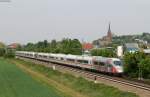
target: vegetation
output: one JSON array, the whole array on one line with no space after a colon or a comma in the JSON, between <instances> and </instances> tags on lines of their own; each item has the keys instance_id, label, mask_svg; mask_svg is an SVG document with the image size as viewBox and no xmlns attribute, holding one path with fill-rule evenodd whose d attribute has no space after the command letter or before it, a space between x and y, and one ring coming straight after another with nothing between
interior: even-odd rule
<instances>
[{"instance_id":1,"label":"vegetation","mask_svg":"<svg viewBox=\"0 0 150 97\"><path fill-rule=\"evenodd\" d=\"M142 72L142 76L145 78L146 78L150 79L150 57L146 57L146 58L141 60L139 64L140 69L141 67Z\"/></svg>"},{"instance_id":2,"label":"vegetation","mask_svg":"<svg viewBox=\"0 0 150 97\"><path fill-rule=\"evenodd\" d=\"M93 49L91 52L92 56L97 56L110 57L116 57L116 52L115 54L114 50L110 49Z\"/></svg>"},{"instance_id":3,"label":"vegetation","mask_svg":"<svg viewBox=\"0 0 150 97\"><path fill-rule=\"evenodd\" d=\"M14 58L15 56L15 50L7 48L3 43L0 43L0 57L10 58Z\"/></svg>"},{"instance_id":4,"label":"vegetation","mask_svg":"<svg viewBox=\"0 0 150 97\"><path fill-rule=\"evenodd\" d=\"M145 44L144 41L148 41L146 42L150 43L150 34L148 33L143 33L140 35L126 35L118 36L114 36L113 39L112 43L114 44L121 45L127 43L129 43L138 42L142 48L146 48L145 45L142 45ZM143 44L141 44L141 43L142 43Z\"/></svg>"},{"instance_id":5,"label":"vegetation","mask_svg":"<svg viewBox=\"0 0 150 97\"><path fill-rule=\"evenodd\" d=\"M11 49L7 49L6 48L5 53L3 56L6 58L14 58L15 56L15 50Z\"/></svg>"},{"instance_id":6,"label":"vegetation","mask_svg":"<svg viewBox=\"0 0 150 97\"><path fill-rule=\"evenodd\" d=\"M143 78L150 78L150 64L149 66L150 62L150 57L145 55L145 54L141 52L136 52L138 53L126 53L124 56L124 62L125 66L124 64L124 70L127 75L131 77L136 77L136 78L140 75L138 74L142 72L138 70L142 70L143 75L142 73Z\"/></svg>"},{"instance_id":7,"label":"vegetation","mask_svg":"<svg viewBox=\"0 0 150 97\"><path fill-rule=\"evenodd\" d=\"M109 86L107 86L103 84L94 84L93 82L85 80L84 78L79 77L77 78L67 73L61 73L57 71L55 71L49 68L45 67L41 65L35 64L30 62L20 61L22 60L17 60L18 63L19 61L19 63L24 65L33 70L41 73L42 74L43 74L53 80L54 80L59 83L63 84L68 87L69 87L82 94L87 96L88 97L138 97L135 94L127 92L123 92L119 90L116 88Z\"/></svg>"},{"instance_id":8,"label":"vegetation","mask_svg":"<svg viewBox=\"0 0 150 97\"><path fill-rule=\"evenodd\" d=\"M0 57L4 56L5 54L5 49L4 48L0 48Z\"/></svg>"},{"instance_id":9,"label":"vegetation","mask_svg":"<svg viewBox=\"0 0 150 97\"><path fill-rule=\"evenodd\" d=\"M4 43L0 42L0 48L5 48L5 44Z\"/></svg>"},{"instance_id":10,"label":"vegetation","mask_svg":"<svg viewBox=\"0 0 150 97\"><path fill-rule=\"evenodd\" d=\"M46 52L57 53L72 54L77 55L81 55L82 53L82 45L78 39L72 39L74 40L70 39L64 39L61 41L52 40L49 44L47 40L41 41L37 43L33 44L34 43L29 43L23 47L16 50L34 51L39 52Z\"/></svg>"},{"instance_id":11,"label":"vegetation","mask_svg":"<svg viewBox=\"0 0 150 97\"><path fill-rule=\"evenodd\" d=\"M28 75L22 71L15 65L8 62L4 59L0 59L0 79L1 77L0 84L1 84L0 89L0 97L63 97L62 95L60 96L57 92L57 90L53 87L48 87L45 85L35 80Z\"/></svg>"}]
</instances>

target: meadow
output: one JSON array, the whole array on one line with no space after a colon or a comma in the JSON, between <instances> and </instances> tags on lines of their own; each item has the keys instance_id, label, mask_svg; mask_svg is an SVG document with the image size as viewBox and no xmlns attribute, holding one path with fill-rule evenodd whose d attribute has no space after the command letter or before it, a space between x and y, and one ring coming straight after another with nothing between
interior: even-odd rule
<instances>
[{"instance_id":1,"label":"meadow","mask_svg":"<svg viewBox=\"0 0 150 97\"><path fill-rule=\"evenodd\" d=\"M32 78L31 76L24 72L14 64L13 64L9 62L4 59L1 58L0 61L0 97L65 97L62 94L53 87L45 85L46 84L41 83L38 81Z\"/></svg>"}]
</instances>

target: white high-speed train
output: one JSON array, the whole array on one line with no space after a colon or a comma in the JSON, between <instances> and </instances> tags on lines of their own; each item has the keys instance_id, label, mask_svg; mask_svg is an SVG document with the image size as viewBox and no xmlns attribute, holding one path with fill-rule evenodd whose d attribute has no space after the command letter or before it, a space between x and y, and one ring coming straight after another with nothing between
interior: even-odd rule
<instances>
[{"instance_id":1,"label":"white high-speed train","mask_svg":"<svg viewBox=\"0 0 150 97\"><path fill-rule=\"evenodd\" d=\"M101 72L116 74L122 74L123 72L123 65L120 59L116 58L110 58L98 56L87 56L77 55L73 55L67 54L69 55L63 54L46 53L31 52L23 51L16 51L16 56L30 58L40 60L51 62L54 62L64 64L70 66L82 68L89 69Z\"/></svg>"}]
</instances>

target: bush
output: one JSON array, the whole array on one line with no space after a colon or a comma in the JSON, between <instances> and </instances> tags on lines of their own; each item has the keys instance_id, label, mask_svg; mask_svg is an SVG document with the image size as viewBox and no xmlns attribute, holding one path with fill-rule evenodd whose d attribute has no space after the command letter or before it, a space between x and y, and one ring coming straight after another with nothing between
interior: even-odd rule
<instances>
[{"instance_id":1,"label":"bush","mask_svg":"<svg viewBox=\"0 0 150 97\"><path fill-rule=\"evenodd\" d=\"M0 57L4 56L5 53L5 49L4 48L0 48Z\"/></svg>"},{"instance_id":2,"label":"bush","mask_svg":"<svg viewBox=\"0 0 150 97\"><path fill-rule=\"evenodd\" d=\"M15 56L15 51L13 50L7 50L6 54L3 56L6 58L14 58Z\"/></svg>"},{"instance_id":3,"label":"bush","mask_svg":"<svg viewBox=\"0 0 150 97\"><path fill-rule=\"evenodd\" d=\"M139 61L143 59L146 57L144 53L140 52L135 52L137 53L126 53L124 56L124 62L125 66L124 64L124 70L127 75L131 77L138 77L139 71L139 65L137 65L141 62Z\"/></svg>"},{"instance_id":4,"label":"bush","mask_svg":"<svg viewBox=\"0 0 150 97\"><path fill-rule=\"evenodd\" d=\"M142 71L142 76L145 78L150 78L150 58L148 57L146 58L141 60L139 64L140 67Z\"/></svg>"},{"instance_id":5,"label":"bush","mask_svg":"<svg viewBox=\"0 0 150 97\"><path fill-rule=\"evenodd\" d=\"M108 49L95 49L91 51L92 56L97 56L110 57L116 57L116 53L112 50Z\"/></svg>"}]
</instances>

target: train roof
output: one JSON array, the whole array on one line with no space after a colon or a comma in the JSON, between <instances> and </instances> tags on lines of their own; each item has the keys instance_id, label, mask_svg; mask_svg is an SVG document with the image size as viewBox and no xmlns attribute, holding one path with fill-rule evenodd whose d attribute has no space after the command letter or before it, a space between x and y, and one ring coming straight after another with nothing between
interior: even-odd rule
<instances>
[{"instance_id":1,"label":"train roof","mask_svg":"<svg viewBox=\"0 0 150 97\"><path fill-rule=\"evenodd\" d=\"M76 59L77 57L77 55L73 55L70 54L66 55L66 58L69 59Z\"/></svg>"},{"instance_id":2,"label":"train roof","mask_svg":"<svg viewBox=\"0 0 150 97\"><path fill-rule=\"evenodd\" d=\"M91 60L94 59L90 56L79 56L78 55L77 60Z\"/></svg>"},{"instance_id":3,"label":"train roof","mask_svg":"<svg viewBox=\"0 0 150 97\"><path fill-rule=\"evenodd\" d=\"M49 55L49 53L38 53L38 55L50 56Z\"/></svg>"},{"instance_id":4,"label":"train roof","mask_svg":"<svg viewBox=\"0 0 150 97\"><path fill-rule=\"evenodd\" d=\"M116 58L103 57L99 56L93 56L93 60L96 61L98 61L105 62L109 60L116 61L120 61L120 59Z\"/></svg>"},{"instance_id":5,"label":"train roof","mask_svg":"<svg viewBox=\"0 0 150 97\"><path fill-rule=\"evenodd\" d=\"M66 55L64 54L56 54L53 56L60 57L66 57Z\"/></svg>"},{"instance_id":6,"label":"train roof","mask_svg":"<svg viewBox=\"0 0 150 97\"><path fill-rule=\"evenodd\" d=\"M29 54L34 54L36 52L32 52L24 51L16 51L16 53L20 53Z\"/></svg>"}]
</instances>

